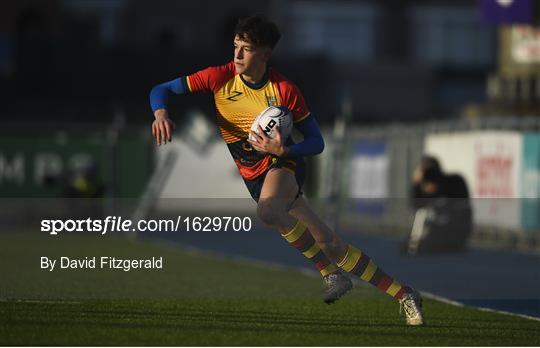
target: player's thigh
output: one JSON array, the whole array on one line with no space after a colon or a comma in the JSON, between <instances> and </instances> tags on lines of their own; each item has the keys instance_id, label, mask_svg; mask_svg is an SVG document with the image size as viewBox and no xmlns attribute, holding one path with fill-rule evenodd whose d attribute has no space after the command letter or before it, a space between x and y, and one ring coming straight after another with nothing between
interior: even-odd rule
<instances>
[{"instance_id":1,"label":"player's thigh","mask_svg":"<svg viewBox=\"0 0 540 348\"><path fill-rule=\"evenodd\" d=\"M260 201L268 201L270 200L276 204L278 203L283 205L288 210L293 202L297 197L299 188L294 173L287 169L283 168L271 168L267 174L262 187L260 195Z\"/></svg>"}]
</instances>

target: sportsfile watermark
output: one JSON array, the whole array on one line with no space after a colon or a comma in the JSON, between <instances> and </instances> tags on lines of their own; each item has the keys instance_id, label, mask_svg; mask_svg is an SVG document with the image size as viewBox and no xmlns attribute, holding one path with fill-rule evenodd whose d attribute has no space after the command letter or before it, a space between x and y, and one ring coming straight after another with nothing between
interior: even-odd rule
<instances>
[{"instance_id":1,"label":"sportsfile watermark","mask_svg":"<svg viewBox=\"0 0 540 348\"><path fill-rule=\"evenodd\" d=\"M121 216L108 216L102 219L95 219L89 217L85 219L41 219L41 232L46 232L52 235L57 235L64 232L96 232L102 235L112 232L122 232L126 233L135 231L142 232L215 232L221 231L226 232L248 232L252 230L253 226L252 218L248 217L228 216L206 216L202 217L182 216L178 215L175 219L149 219L133 220L124 218Z\"/></svg>"}]
</instances>

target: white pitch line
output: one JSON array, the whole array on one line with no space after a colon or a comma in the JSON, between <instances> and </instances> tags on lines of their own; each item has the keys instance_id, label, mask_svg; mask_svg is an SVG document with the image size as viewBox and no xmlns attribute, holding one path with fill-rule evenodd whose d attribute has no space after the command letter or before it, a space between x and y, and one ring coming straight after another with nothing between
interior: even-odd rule
<instances>
[{"instance_id":1,"label":"white pitch line","mask_svg":"<svg viewBox=\"0 0 540 348\"><path fill-rule=\"evenodd\" d=\"M466 307L464 304L444 297L427 292L421 291L421 295L424 297L431 299L436 300L443 303L459 307Z\"/></svg>"},{"instance_id":2,"label":"white pitch line","mask_svg":"<svg viewBox=\"0 0 540 348\"><path fill-rule=\"evenodd\" d=\"M197 255L210 255L224 257L240 262L244 262L278 270L295 270L305 275L318 278L320 277L319 273L309 268L303 267L293 267L287 266L277 263L255 259L249 257L232 255L224 253L216 252L176 242L172 242L169 240L160 238L155 240L158 244L170 247L173 244L179 248ZM440 302L458 307L463 307L474 308L483 311L513 316L536 321L540 321L540 318L531 316L483 307L469 306L457 301L451 300L447 298L427 292L421 291L420 292L423 296ZM356 286L362 286L366 288L369 288L366 283L355 278L351 279Z\"/></svg>"},{"instance_id":3,"label":"white pitch line","mask_svg":"<svg viewBox=\"0 0 540 348\"><path fill-rule=\"evenodd\" d=\"M536 321L540 321L540 318L535 317L527 315L509 312L505 311L497 310L489 308L481 307L473 307L482 311L491 312L509 315L532 320Z\"/></svg>"},{"instance_id":4,"label":"white pitch line","mask_svg":"<svg viewBox=\"0 0 540 348\"><path fill-rule=\"evenodd\" d=\"M457 301L451 300L444 297L427 292L421 291L421 295L428 298L451 305L459 307L463 307L474 308L482 311L508 315L536 321L540 321L540 318L527 315L509 312L507 311L497 310L490 308L473 306L469 306Z\"/></svg>"}]
</instances>

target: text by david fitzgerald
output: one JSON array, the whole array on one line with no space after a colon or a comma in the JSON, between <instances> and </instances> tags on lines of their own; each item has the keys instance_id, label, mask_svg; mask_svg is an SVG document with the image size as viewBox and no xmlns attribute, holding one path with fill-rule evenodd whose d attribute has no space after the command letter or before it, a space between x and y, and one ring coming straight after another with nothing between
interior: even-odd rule
<instances>
[{"instance_id":1,"label":"text by david fitzgerald","mask_svg":"<svg viewBox=\"0 0 540 348\"><path fill-rule=\"evenodd\" d=\"M121 259L109 256L77 258L62 257L58 258L51 258L42 256L40 264L42 269L45 270L53 271L57 269L112 269L121 270L126 272L134 270L147 269L163 269L163 257L153 257L146 259Z\"/></svg>"}]
</instances>

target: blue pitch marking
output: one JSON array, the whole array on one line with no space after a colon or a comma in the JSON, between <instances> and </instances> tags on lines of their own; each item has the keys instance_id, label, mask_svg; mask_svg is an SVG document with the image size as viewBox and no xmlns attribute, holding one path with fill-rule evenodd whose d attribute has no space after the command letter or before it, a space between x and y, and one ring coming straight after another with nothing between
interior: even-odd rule
<instances>
[{"instance_id":1,"label":"blue pitch marking","mask_svg":"<svg viewBox=\"0 0 540 348\"><path fill-rule=\"evenodd\" d=\"M360 248L373 259L376 264L397 279L425 291L473 306L484 307L532 316L540 318L540 256L528 255L512 252L472 250L460 255L443 255L410 257L399 254L399 240L374 236L341 234L344 240ZM295 249L287 245L277 232L267 228L258 226L256 230L249 232L165 232L150 235L163 239L211 251L230 255L246 257L296 267L310 267L310 263Z\"/></svg>"}]
</instances>

